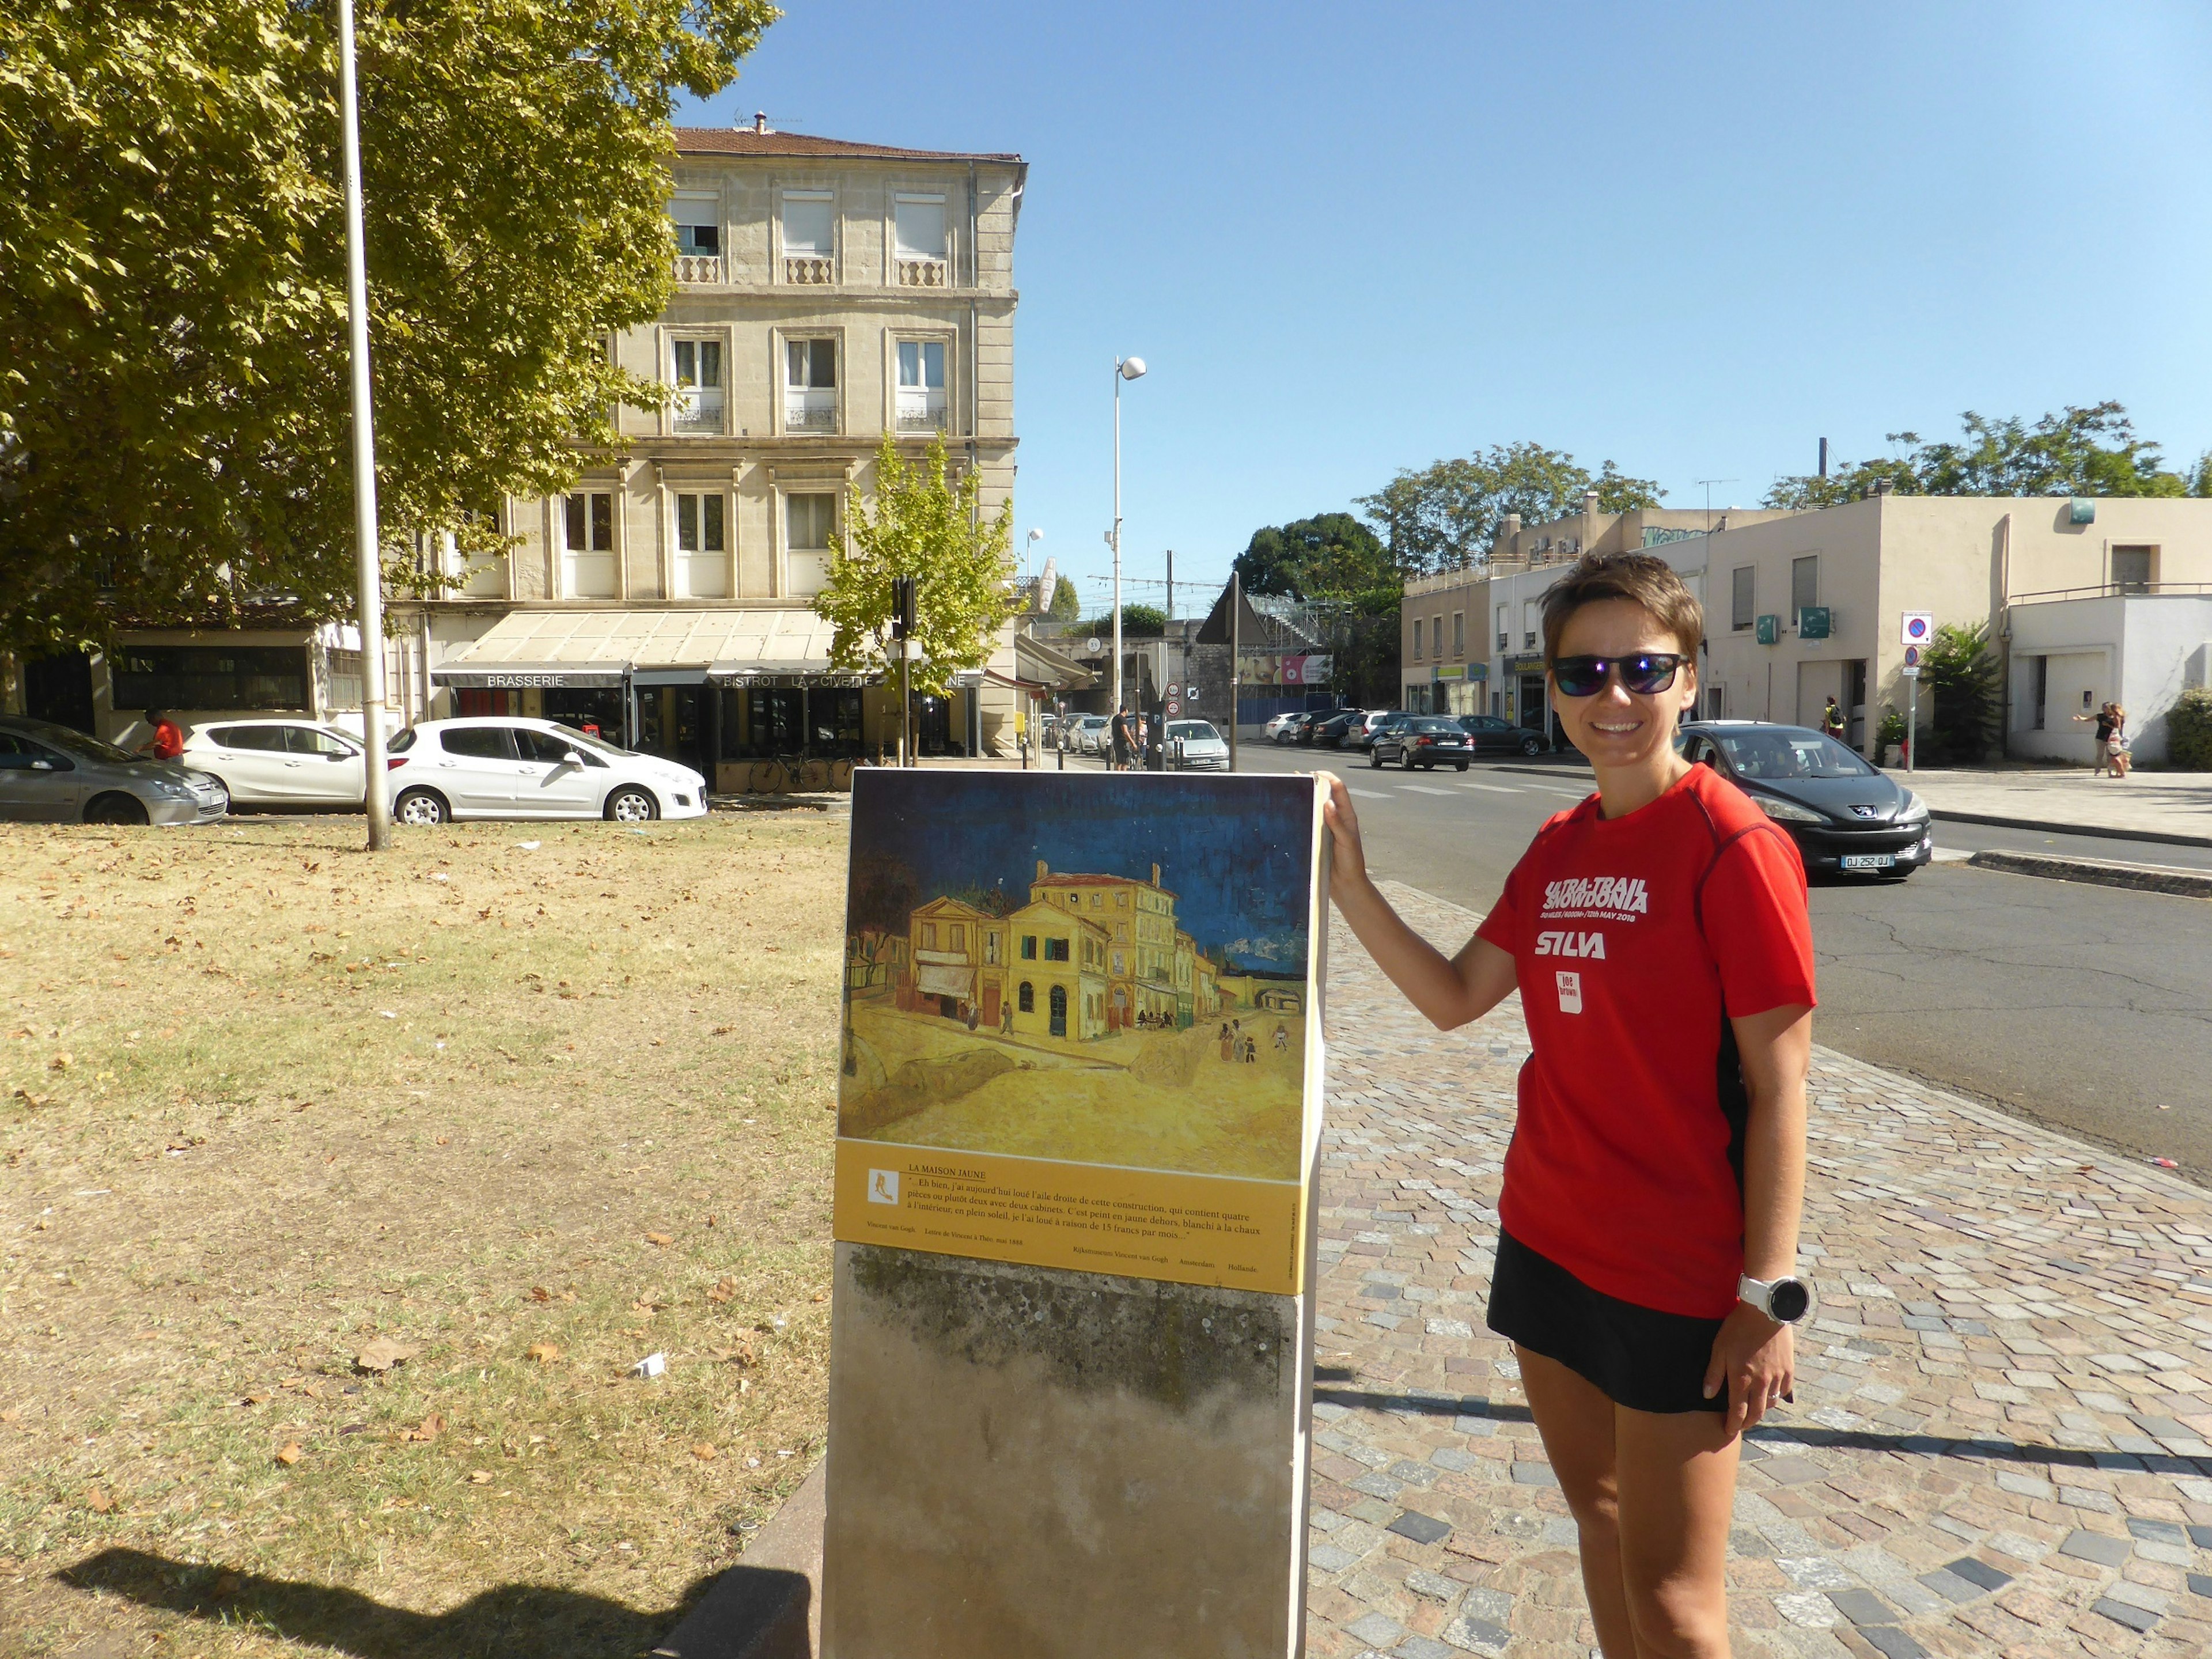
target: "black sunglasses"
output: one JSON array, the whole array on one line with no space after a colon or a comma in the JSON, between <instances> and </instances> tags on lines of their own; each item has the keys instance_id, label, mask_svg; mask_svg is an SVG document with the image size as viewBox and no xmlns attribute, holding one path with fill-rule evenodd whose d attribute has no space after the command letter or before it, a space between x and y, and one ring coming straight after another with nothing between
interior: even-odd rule
<instances>
[{"instance_id":1,"label":"black sunglasses","mask_svg":"<svg viewBox=\"0 0 2212 1659\"><path fill-rule=\"evenodd\" d=\"M1648 695L1663 692L1673 685L1679 667L1690 659L1680 653L1643 653L1620 658L1577 656L1557 659L1551 666L1554 684L1560 694L1578 698L1595 696L1602 690L1616 671L1625 689L1632 693Z\"/></svg>"}]
</instances>

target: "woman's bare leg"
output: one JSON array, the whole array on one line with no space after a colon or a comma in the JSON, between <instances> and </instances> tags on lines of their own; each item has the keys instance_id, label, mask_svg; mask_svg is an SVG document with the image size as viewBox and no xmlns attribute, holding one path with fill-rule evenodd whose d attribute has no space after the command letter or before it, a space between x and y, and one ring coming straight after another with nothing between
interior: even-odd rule
<instances>
[{"instance_id":1,"label":"woman's bare leg","mask_svg":"<svg viewBox=\"0 0 2212 1659\"><path fill-rule=\"evenodd\" d=\"M1738 1466L1739 1438L1725 1436L1720 1413L1649 1413L1616 1407L1614 1426L1620 1565L1638 1659L1727 1659L1729 1651L1725 1587L1726 1547Z\"/></svg>"},{"instance_id":2,"label":"woman's bare leg","mask_svg":"<svg viewBox=\"0 0 2212 1659\"><path fill-rule=\"evenodd\" d=\"M1602 1652L1609 1659L1639 1659L1621 1563L1618 1486L1615 1463L1615 1418L1619 1408L1602 1391L1568 1367L1516 1344L1524 1390L1547 1452L1577 1528L1585 1590Z\"/></svg>"}]
</instances>

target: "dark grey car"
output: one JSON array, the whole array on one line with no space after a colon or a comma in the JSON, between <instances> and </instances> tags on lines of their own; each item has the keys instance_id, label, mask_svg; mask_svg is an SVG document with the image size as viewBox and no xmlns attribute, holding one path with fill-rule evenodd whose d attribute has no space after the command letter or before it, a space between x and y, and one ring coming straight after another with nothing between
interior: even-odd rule
<instances>
[{"instance_id":1,"label":"dark grey car","mask_svg":"<svg viewBox=\"0 0 2212 1659\"><path fill-rule=\"evenodd\" d=\"M220 821L228 810L228 794L219 779L175 763L146 759L67 726L12 715L0 719L0 820L22 822L185 824Z\"/></svg>"},{"instance_id":2,"label":"dark grey car","mask_svg":"<svg viewBox=\"0 0 2212 1659\"><path fill-rule=\"evenodd\" d=\"M1917 794L1833 739L1812 729L1752 721L1717 720L1687 723L1676 739L1686 759L1709 765L1743 789L1796 842L1808 871L1902 877L1929 862L1933 850L1930 811Z\"/></svg>"}]
</instances>

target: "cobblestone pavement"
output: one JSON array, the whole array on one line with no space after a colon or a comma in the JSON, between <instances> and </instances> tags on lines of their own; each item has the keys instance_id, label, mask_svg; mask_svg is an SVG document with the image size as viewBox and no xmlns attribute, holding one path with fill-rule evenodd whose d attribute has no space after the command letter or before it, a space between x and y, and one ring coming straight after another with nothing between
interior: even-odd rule
<instances>
[{"instance_id":1,"label":"cobblestone pavement","mask_svg":"<svg viewBox=\"0 0 2212 1659\"><path fill-rule=\"evenodd\" d=\"M2169 1177L1822 1049L1815 1052L1804 1260L1821 1302L1800 1344L1796 1401L1749 1437L1736 1502L1729 1580L1736 1653L1785 1656L2199 1656L2212 1650L2212 1197ZM1501 1168L1527 1037L1515 1003L1461 1033L1438 1035L1405 1004L1339 922L1329 939L1329 1120L1324 1137L1309 1647L1315 1658L1578 1656L1593 1651L1570 1518L1528 1413L1509 1348L1483 1326ZM1449 950L1471 932L1474 915L1394 884L1391 896L1414 926Z\"/></svg>"}]
</instances>

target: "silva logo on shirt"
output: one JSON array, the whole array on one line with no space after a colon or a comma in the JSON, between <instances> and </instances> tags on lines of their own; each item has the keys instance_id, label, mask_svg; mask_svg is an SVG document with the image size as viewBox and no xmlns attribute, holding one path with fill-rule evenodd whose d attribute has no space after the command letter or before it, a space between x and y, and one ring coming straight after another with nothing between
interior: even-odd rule
<instances>
[{"instance_id":1,"label":"silva logo on shirt","mask_svg":"<svg viewBox=\"0 0 2212 1659\"><path fill-rule=\"evenodd\" d=\"M1583 998L1580 972L1569 970L1556 970L1556 981L1559 1009L1562 1013L1578 1014L1583 1012Z\"/></svg>"},{"instance_id":2,"label":"silva logo on shirt","mask_svg":"<svg viewBox=\"0 0 2212 1659\"><path fill-rule=\"evenodd\" d=\"M1554 930L1541 932L1537 938L1535 954L1539 956L1553 955L1571 957L1585 957L1601 960L1606 958L1605 938L1602 933L1596 931Z\"/></svg>"},{"instance_id":3,"label":"silva logo on shirt","mask_svg":"<svg viewBox=\"0 0 2212 1659\"><path fill-rule=\"evenodd\" d=\"M1551 881L1546 884L1542 909L1545 914L1602 913L1628 918L1648 913L1647 885L1643 878L1607 876L1569 878Z\"/></svg>"}]
</instances>

